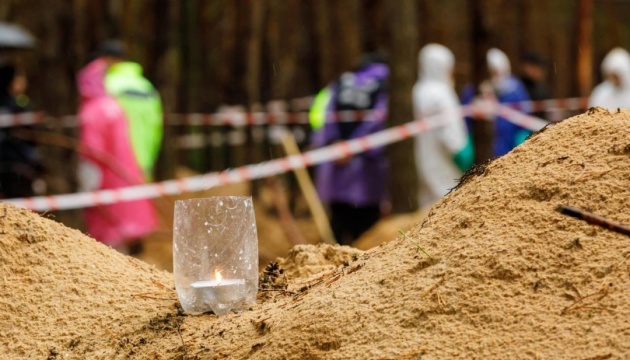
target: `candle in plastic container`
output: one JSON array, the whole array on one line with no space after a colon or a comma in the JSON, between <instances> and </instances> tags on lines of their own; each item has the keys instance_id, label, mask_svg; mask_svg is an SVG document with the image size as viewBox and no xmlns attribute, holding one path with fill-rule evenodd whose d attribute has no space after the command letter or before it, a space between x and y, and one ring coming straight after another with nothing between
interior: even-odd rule
<instances>
[{"instance_id":1,"label":"candle in plastic container","mask_svg":"<svg viewBox=\"0 0 630 360\"><path fill-rule=\"evenodd\" d=\"M231 196L177 201L175 205L174 234L174 242L173 246L175 283L178 296L183 309L190 314L197 314L211 311L218 315L224 315L233 310L237 311L246 309L255 302L258 286L258 245L255 219L251 197L237 197Z\"/></svg>"}]
</instances>

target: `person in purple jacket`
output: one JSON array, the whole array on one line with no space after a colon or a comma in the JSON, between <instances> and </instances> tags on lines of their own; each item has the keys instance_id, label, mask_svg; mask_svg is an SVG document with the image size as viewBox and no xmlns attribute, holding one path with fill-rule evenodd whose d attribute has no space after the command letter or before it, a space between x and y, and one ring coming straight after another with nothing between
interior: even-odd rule
<instances>
[{"instance_id":1,"label":"person in purple jacket","mask_svg":"<svg viewBox=\"0 0 630 360\"><path fill-rule=\"evenodd\" d=\"M486 56L490 78L480 85L480 89L481 97L492 99L502 104L509 103L525 102L531 100L525 87L521 81L511 74L511 67L510 62L506 54L499 49L493 48L488 51ZM514 148L522 143L531 133L531 131L509 121L506 118L496 115L489 115L489 120L493 120L494 124L493 155L495 157L503 156ZM470 83L464 89L462 97L462 104L468 104L476 101L475 89ZM470 128L473 119L468 117L466 120Z\"/></svg>"},{"instance_id":2,"label":"person in purple jacket","mask_svg":"<svg viewBox=\"0 0 630 360\"><path fill-rule=\"evenodd\" d=\"M335 237L340 244L345 245L350 244L379 220L381 213L381 205L386 196L386 181L387 161L383 148L377 148L336 161L320 165L316 170L316 186L322 201L328 204L331 212L331 226ZM361 137L384 129L388 100L386 85L389 74L389 67L377 56L366 56L357 68L341 75L338 80L329 85L330 98L326 105L326 115L325 124L313 135L313 146L318 147L330 145L334 143ZM363 118L353 122L333 121L334 111L363 111Z\"/></svg>"}]
</instances>

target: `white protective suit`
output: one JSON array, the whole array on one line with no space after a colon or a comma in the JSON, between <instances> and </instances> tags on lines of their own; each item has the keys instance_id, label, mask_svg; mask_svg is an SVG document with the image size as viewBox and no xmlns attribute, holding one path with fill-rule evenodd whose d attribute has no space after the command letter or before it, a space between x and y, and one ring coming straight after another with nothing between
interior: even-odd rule
<instances>
[{"instance_id":1,"label":"white protective suit","mask_svg":"<svg viewBox=\"0 0 630 360\"><path fill-rule=\"evenodd\" d=\"M619 78L621 82L621 86L617 87L611 80L606 80L594 88L589 99L589 106L599 106L610 109L625 108L630 108L630 55L625 49L619 48L615 48L609 52L602 62L601 70L604 75L612 74L616 74Z\"/></svg>"},{"instance_id":2,"label":"white protective suit","mask_svg":"<svg viewBox=\"0 0 630 360\"><path fill-rule=\"evenodd\" d=\"M454 90L451 75L455 61L453 53L447 48L438 44L428 44L419 52L419 63L420 73L418 82L413 87L413 99L415 119L424 119L430 123L440 123L441 126L420 134L415 139L415 154L417 169L420 180L420 207L430 206L449 192L457 183L463 172L454 160L455 156L467 152L468 162L472 163L473 154L465 122L461 112L459 100ZM428 118L426 117L443 112L443 116Z\"/></svg>"}]
</instances>

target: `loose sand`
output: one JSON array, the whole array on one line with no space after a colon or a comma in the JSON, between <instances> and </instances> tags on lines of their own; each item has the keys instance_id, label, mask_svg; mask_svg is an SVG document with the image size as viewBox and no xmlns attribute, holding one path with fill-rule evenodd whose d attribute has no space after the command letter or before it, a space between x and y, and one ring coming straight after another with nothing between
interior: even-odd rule
<instances>
[{"instance_id":1,"label":"loose sand","mask_svg":"<svg viewBox=\"0 0 630 360\"><path fill-rule=\"evenodd\" d=\"M269 275L286 277L285 286L261 294L258 303L247 311L218 318L214 315L186 316L178 312L171 275L121 255L79 233L24 210L1 205L0 234L0 348L1 358L82 359L437 359L455 358L478 359L597 359L630 357L630 258L630 239L555 213L556 204L573 205L629 225L630 171L630 110L615 114L600 109L591 114L577 116L541 132L507 155L478 170L432 209L427 218L407 233L436 259L432 261L402 237L364 253L351 254L339 267L296 279L276 270ZM327 249L303 248L297 254L312 251L316 257ZM291 256L281 261L291 275L292 260Z\"/></svg>"}]
</instances>

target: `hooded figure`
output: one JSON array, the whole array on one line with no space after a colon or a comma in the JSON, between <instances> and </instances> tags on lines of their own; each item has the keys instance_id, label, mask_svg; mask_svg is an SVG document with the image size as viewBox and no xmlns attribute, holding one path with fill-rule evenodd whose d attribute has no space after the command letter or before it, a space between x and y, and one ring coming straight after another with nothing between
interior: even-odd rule
<instances>
[{"instance_id":1,"label":"hooded figure","mask_svg":"<svg viewBox=\"0 0 630 360\"><path fill-rule=\"evenodd\" d=\"M380 205L385 198L387 163L384 148L377 148L334 162L321 164L317 167L315 181L319 195L323 201L330 205L331 213L331 225L335 238L342 244L349 244L380 219ZM325 117L325 121L313 135L313 146L318 147L330 145L337 142L358 138L384 129L388 98L386 91L386 84L389 73L388 66L380 62L364 63L353 71L342 74L340 78L329 86L325 111L319 110ZM332 121L331 116L337 111L359 111L366 111L363 121L345 122Z\"/></svg>"},{"instance_id":2,"label":"hooded figure","mask_svg":"<svg viewBox=\"0 0 630 360\"><path fill-rule=\"evenodd\" d=\"M44 171L36 144L16 137L13 132L23 129L29 129L28 125L0 128L0 198L30 197L34 195L33 184ZM11 91L17 75L15 66L7 63L0 63L0 115L20 113L30 110L18 102Z\"/></svg>"},{"instance_id":3,"label":"hooded figure","mask_svg":"<svg viewBox=\"0 0 630 360\"><path fill-rule=\"evenodd\" d=\"M438 44L428 44L419 52L419 65L420 73L419 78L413 89L414 115L416 119L424 119L432 125L438 125L431 130L420 134L415 138L415 155L418 173L421 182L420 193L420 207L430 206L445 195L456 185L457 181L472 164L474 157L474 152L469 138L464 119L461 113L457 96L453 88L452 77L455 61L453 53L447 48ZM442 116L431 116L437 114Z\"/></svg>"},{"instance_id":4,"label":"hooded figure","mask_svg":"<svg viewBox=\"0 0 630 360\"><path fill-rule=\"evenodd\" d=\"M499 49L493 48L487 52L486 59L490 76L489 81L482 83L480 87L481 96L487 99L493 98L500 103L509 103L529 101L530 99L526 89L522 82L511 74L511 69L510 62L506 54ZM506 119L500 116L493 116L494 126L493 155L497 157L504 155L523 142L531 133L531 131L510 122ZM475 98L475 90L473 86L467 86L464 91L462 98L464 105L472 102ZM466 120L473 121L471 118Z\"/></svg>"},{"instance_id":5,"label":"hooded figure","mask_svg":"<svg viewBox=\"0 0 630 360\"><path fill-rule=\"evenodd\" d=\"M630 55L625 49L619 48L615 48L607 54L602 63L601 70L606 79L600 84L594 88L589 99L589 106L601 106L609 109L626 108L630 108Z\"/></svg>"},{"instance_id":6,"label":"hooded figure","mask_svg":"<svg viewBox=\"0 0 630 360\"><path fill-rule=\"evenodd\" d=\"M79 181L83 191L89 191L119 188L145 183L145 176L133 152L129 131L129 124L121 107L114 98L106 93L104 80L108 64L102 59L97 59L88 64L78 75L78 87L81 97L79 116L81 129L80 138L82 149L79 171ZM157 216L149 199L123 202L89 208L84 213L89 234L98 240L113 247L118 247L127 241L137 239L149 234L157 226Z\"/></svg>"}]
</instances>

